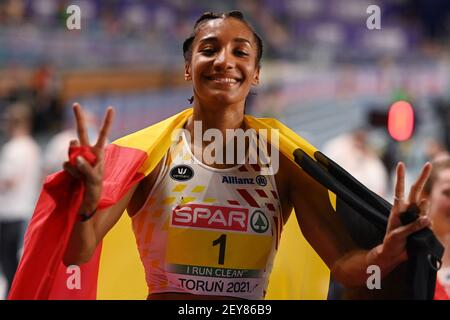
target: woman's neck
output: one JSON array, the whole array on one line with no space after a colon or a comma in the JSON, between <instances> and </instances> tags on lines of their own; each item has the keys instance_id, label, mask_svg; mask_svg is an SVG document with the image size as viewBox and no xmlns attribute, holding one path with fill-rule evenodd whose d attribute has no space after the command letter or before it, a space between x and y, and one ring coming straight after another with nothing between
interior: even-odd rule
<instances>
[{"instance_id":1,"label":"woman's neck","mask_svg":"<svg viewBox=\"0 0 450 320\"><path fill-rule=\"evenodd\" d=\"M194 121L201 121L203 132L209 129L214 128L220 130L224 136L227 129L234 129L243 128L244 124L244 103L240 103L224 106L208 106L197 101L194 101L193 111L193 115L186 125L186 129L193 132Z\"/></svg>"},{"instance_id":2,"label":"woman's neck","mask_svg":"<svg viewBox=\"0 0 450 320\"><path fill-rule=\"evenodd\" d=\"M229 136L230 134L227 135L227 129L241 129L245 130L244 115L244 103L233 105L229 105L222 107L217 106L212 107L204 105L198 102L194 102L193 113L192 117L189 118L184 128L190 133L191 139L191 147L195 154L196 151L202 153L205 147L214 141L215 143L219 142L214 138L212 142L210 139L204 139L206 131L210 129L220 130L222 143L221 145L223 149L222 154L227 154L227 152L233 152L233 156L237 154L236 148L237 143L231 143L237 138ZM217 164L217 163L212 166L219 168L225 168L233 164ZM247 143L245 140L245 148L247 149Z\"/></svg>"}]
</instances>

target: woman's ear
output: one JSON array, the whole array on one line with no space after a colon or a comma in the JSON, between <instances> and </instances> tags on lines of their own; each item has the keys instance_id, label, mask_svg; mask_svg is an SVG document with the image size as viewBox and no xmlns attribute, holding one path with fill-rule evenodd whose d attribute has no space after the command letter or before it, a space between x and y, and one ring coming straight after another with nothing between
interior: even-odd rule
<instances>
[{"instance_id":1,"label":"woman's ear","mask_svg":"<svg viewBox=\"0 0 450 320\"><path fill-rule=\"evenodd\" d=\"M187 63L186 61L185 66L185 70L184 77L186 81L188 81L192 80L191 73L191 68L190 63Z\"/></svg>"},{"instance_id":2,"label":"woman's ear","mask_svg":"<svg viewBox=\"0 0 450 320\"><path fill-rule=\"evenodd\" d=\"M259 77L260 71L260 67L256 67L258 68L256 69L252 80L252 85L256 86L257 85L259 84Z\"/></svg>"}]
</instances>

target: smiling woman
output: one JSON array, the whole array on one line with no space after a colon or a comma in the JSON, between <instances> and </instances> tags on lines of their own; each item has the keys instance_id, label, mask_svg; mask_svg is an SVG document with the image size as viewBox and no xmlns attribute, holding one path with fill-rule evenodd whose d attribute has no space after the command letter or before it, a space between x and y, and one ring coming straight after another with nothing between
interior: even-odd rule
<instances>
[{"instance_id":1,"label":"smiling woman","mask_svg":"<svg viewBox=\"0 0 450 320\"><path fill-rule=\"evenodd\" d=\"M220 15L209 13L202 15L197 21L194 27L194 34L185 40L183 47L183 53L185 61L185 80L192 80L194 89L194 98L208 104L210 108L221 108L226 105L241 103L245 100L252 85L257 85L259 81L260 63L263 48L261 39L244 19L240 12L234 11L227 14Z\"/></svg>"},{"instance_id":2,"label":"smiling woman","mask_svg":"<svg viewBox=\"0 0 450 320\"><path fill-rule=\"evenodd\" d=\"M293 155L314 159L319 151L275 119L258 119L244 114L245 102L251 87L259 83L262 41L238 11L225 14L204 13L195 24L193 35L184 42L185 80L193 83L193 107L155 125L120 139L105 148L114 109L108 108L96 145L89 144L83 110L77 103L74 108L79 140L70 143L71 161L64 163L65 171L48 179L28 232L24 255L10 298L67 298L74 294L60 289L65 283L63 265L77 264L89 270L85 272L82 297L97 298L95 277L123 263L134 251L127 250L109 266L98 261L112 254L117 254L124 243L122 238L111 244L112 233L120 226L126 210L131 220L131 227L141 262L144 268L148 299L264 299L275 256L279 248L282 230L292 211L310 245L342 284L353 287L366 285L368 266L378 265L383 277L407 259L406 244L409 235L430 225L426 215L404 226L399 217L408 207L421 201L423 186L432 166L426 164L408 197L404 197L404 164L398 164L394 205L382 228L383 240L371 248L360 248L346 230L340 215L335 214L335 203L323 181L296 163ZM215 130L221 133L223 147L242 145L248 155L252 141L232 145L227 139L227 132L254 128L261 136L263 130L274 129L279 133L279 144L274 152L279 153L279 170L270 170L274 163L206 163L197 157L197 150L209 146L213 142L195 138L194 125L201 121L202 138L206 130ZM301 257L303 265L313 265L313 260L295 245L290 257ZM172 141L172 133L180 128L190 133ZM115 276L134 275L133 270L125 265ZM267 137L272 145L278 140ZM420 213L424 214L425 207L421 206ZM66 191L68 185L75 190Z\"/></svg>"}]
</instances>

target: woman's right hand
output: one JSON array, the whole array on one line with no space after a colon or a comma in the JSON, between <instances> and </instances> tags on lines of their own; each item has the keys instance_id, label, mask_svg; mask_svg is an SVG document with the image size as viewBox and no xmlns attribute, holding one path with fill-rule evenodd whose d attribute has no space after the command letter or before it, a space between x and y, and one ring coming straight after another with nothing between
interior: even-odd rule
<instances>
[{"instance_id":1,"label":"woman's right hand","mask_svg":"<svg viewBox=\"0 0 450 320\"><path fill-rule=\"evenodd\" d=\"M69 161L63 163L64 170L74 177L82 180L85 187L82 204L80 212L87 213L91 213L96 210L99 202L102 190L104 162L104 155L107 139L114 116L114 109L108 106L104 119L97 141L94 145L90 145L88 136L84 112L79 104L75 102L73 109L75 115L78 139L70 142L70 147L81 146L87 146L96 157L96 161L92 166L83 156L78 156L76 160L76 166L72 165Z\"/></svg>"}]
</instances>

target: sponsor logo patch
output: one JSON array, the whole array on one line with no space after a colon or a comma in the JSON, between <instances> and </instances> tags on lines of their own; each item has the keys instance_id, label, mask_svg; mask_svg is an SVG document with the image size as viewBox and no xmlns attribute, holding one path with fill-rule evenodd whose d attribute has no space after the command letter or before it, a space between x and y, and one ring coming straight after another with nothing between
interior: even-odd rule
<instances>
[{"instance_id":1,"label":"sponsor logo patch","mask_svg":"<svg viewBox=\"0 0 450 320\"><path fill-rule=\"evenodd\" d=\"M219 206L189 203L184 205L175 207L172 212L171 223L172 226L195 227L209 229L213 229L228 230L246 232L248 228L249 218L249 211L247 208L233 207Z\"/></svg>"},{"instance_id":2,"label":"sponsor logo patch","mask_svg":"<svg viewBox=\"0 0 450 320\"><path fill-rule=\"evenodd\" d=\"M222 183L231 184L255 184L254 179L255 178L241 178L234 176L223 176L222 179Z\"/></svg>"},{"instance_id":3,"label":"sponsor logo patch","mask_svg":"<svg viewBox=\"0 0 450 320\"><path fill-rule=\"evenodd\" d=\"M190 166L184 165L179 165L174 167L173 167L170 172L170 177L173 179L177 181L185 181L189 180L194 176L194 172L192 168Z\"/></svg>"},{"instance_id":4,"label":"sponsor logo patch","mask_svg":"<svg viewBox=\"0 0 450 320\"><path fill-rule=\"evenodd\" d=\"M253 231L257 233L264 233L268 230L269 226L269 221L265 214L261 211L260 210L256 210L252 215L250 220L250 224Z\"/></svg>"},{"instance_id":5,"label":"sponsor logo patch","mask_svg":"<svg viewBox=\"0 0 450 320\"><path fill-rule=\"evenodd\" d=\"M267 180L265 176L259 175L258 175L255 180L258 185L263 186L263 187L267 185Z\"/></svg>"}]
</instances>

